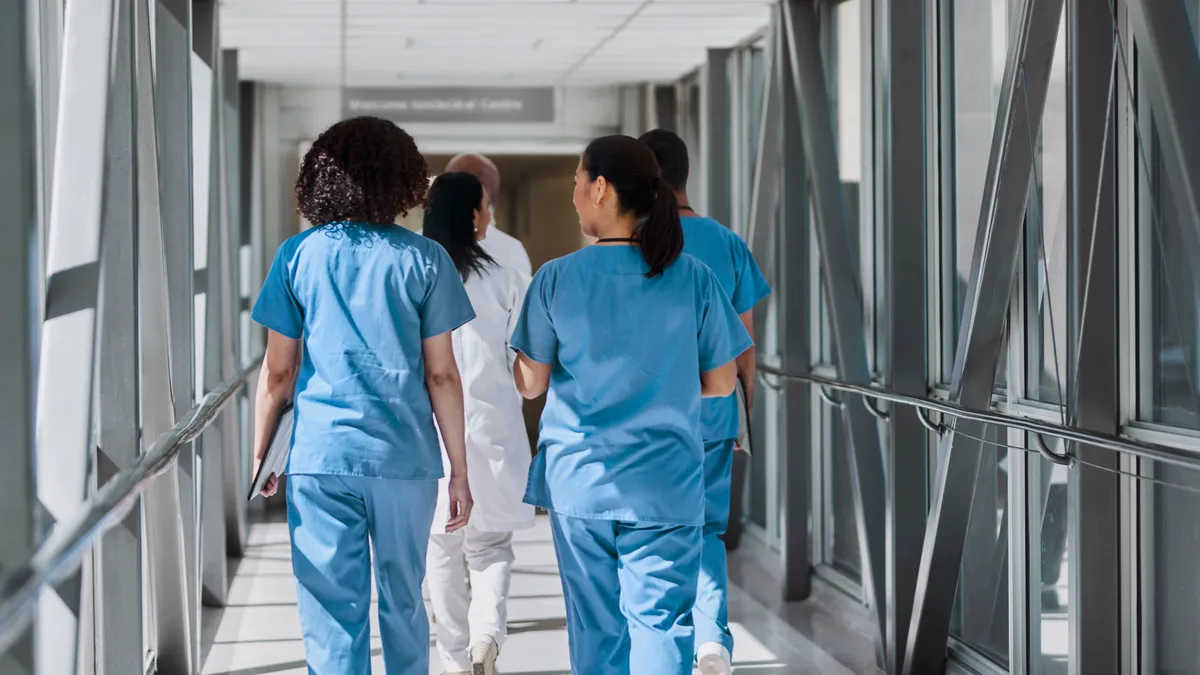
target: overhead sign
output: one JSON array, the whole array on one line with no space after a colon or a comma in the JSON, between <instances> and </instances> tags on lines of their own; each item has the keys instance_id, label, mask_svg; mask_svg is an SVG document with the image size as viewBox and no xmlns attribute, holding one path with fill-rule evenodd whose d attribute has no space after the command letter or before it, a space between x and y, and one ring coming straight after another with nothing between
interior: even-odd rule
<instances>
[{"instance_id":1,"label":"overhead sign","mask_svg":"<svg viewBox=\"0 0 1200 675\"><path fill-rule=\"evenodd\" d=\"M410 88L347 88L344 92L344 112L347 117L368 115L389 119L396 122L447 123L538 123L553 122L555 116L554 91L552 87L530 88L414 87Z\"/></svg>"}]
</instances>

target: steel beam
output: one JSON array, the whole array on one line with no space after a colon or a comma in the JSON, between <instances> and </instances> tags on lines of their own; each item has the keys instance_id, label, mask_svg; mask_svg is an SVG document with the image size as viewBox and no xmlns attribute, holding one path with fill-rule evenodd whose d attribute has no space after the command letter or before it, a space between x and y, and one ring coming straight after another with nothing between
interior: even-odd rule
<instances>
[{"instance_id":1,"label":"steel beam","mask_svg":"<svg viewBox=\"0 0 1200 675\"><path fill-rule=\"evenodd\" d=\"M1191 260L1200 260L1200 127L1195 122L1200 119L1200 54L1188 9L1182 0L1129 0L1127 6L1129 21L1136 39L1138 78L1145 78L1144 90L1148 93L1160 139L1166 177L1177 200L1181 235Z\"/></svg>"},{"instance_id":2,"label":"steel beam","mask_svg":"<svg viewBox=\"0 0 1200 675\"><path fill-rule=\"evenodd\" d=\"M854 226L847 217L836 149L833 120L821 51L816 2L812 0L786 0L783 5L788 52L801 115L801 131L816 218L814 225L825 282L824 286L834 340L834 353L840 377L846 381L863 385L871 383L865 339L861 279L852 253L850 228ZM864 597L874 612L879 632L875 633L878 655L882 657L884 641L882 632L888 621L885 603L885 546L886 536L884 467L878 427L860 396L848 396L844 410L849 439L857 522L862 563Z\"/></svg>"},{"instance_id":3,"label":"steel beam","mask_svg":"<svg viewBox=\"0 0 1200 675\"><path fill-rule=\"evenodd\" d=\"M221 242L223 195L221 169L221 61L217 44L217 0L194 0L192 6L193 35L192 46L195 53L212 71L208 82L195 82L193 87L196 98L193 149L201 155L194 156L195 184L204 186L194 193L197 215L194 221L196 269L201 279L195 282L202 302L197 304L197 388L204 393L222 381L222 298L222 270L224 259ZM225 419L223 415L205 431L199 442L200 470L200 544L203 600L207 604L221 607L224 603L228 586L224 489L225 473Z\"/></svg>"},{"instance_id":4,"label":"steel beam","mask_svg":"<svg viewBox=\"0 0 1200 675\"><path fill-rule=\"evenodd\" d=\"M916 396L927 395L926 328L926 203L928 171L925 160L925 3L876 0L874 4L876 26L878 118L880 122L879 147L884 279L882 305L886 310L882 328L886 383L895 391ZM921 553L912 543L923 539L927 515L928 439L926 430L910 409L893 406L887 420L886 468L887 502L886 527L886 671L897 674L903 663Z\"/></svg>"},{"instance_id":5,"label":"steel beam","mask_svg":"<svg viewBox=\"0 0 1200 675\"><path fill-rule=\"evenodd\" d=\"M706 214L727 226L732 226L734 217L732 193L733 187L733 135L730 122L733 94L729 79L729 71L732 49L708 49L704 93L707 115L707 124L703 155L706 168L707 201Z\"/></svg>"},{"instance_id":6,"label":"steel beam","mask_svg":"<svg viewBox=\"0 0 1200 675\"><path fill-rule=\"evenodd\" d=\"M969 408L986 409L991 401L1016 267L1020 258L1025 211L1033 168L1035 142L1040 130L1053 55L1062 13L1063 0L1026 0L1015 26L1008 54L986 180L951 388L951 401ZM903 670L906 675L920 675L942 672L963 550L984 447L976 438L984 438L984 424L957 418L945 444L925 537Z\"/></svg>"},{"instance_id":7,"label":"steel beam","mask_svg":"<svg viewBox=\"0 0 1200 675\"><path fill-rule=\"evenodd\" d=\"M810 238L808 179L801 125L801 114L791 61L787 56L786 35L782 27L782 9L777 9L775 18L773 71L768 82L778 99L780 156L776 158L782 175L778 178L782 205L776 225L778 237L774 248L769 241L753 250L760 260L778 258L780 262L768 276L778 295L775 302L781 314L783 368L790 372L807 372L812 364L809 340L810 302L810 273L807 254L783 255L785 251L806 251ZM813 444L811 421L812 389L802 382L788 381L784 395L783 445L780 449L780 468L784 475L781 511L782 598L786 601L806 600L812 593L811 506L811 475Z\"/></svg>"},{"instance_id":8,"label":"steel beam","mask_svg":"<svg viewBox=\"0 0 1200 675\"><path fill-rule=\"evenodd\" d=\"M221 301L221 381L233 376L240 367L240 279L241 197L238 122L238 63L236 50L221 50L221 66L216 111L219 116L218 153L221 197L220 245L222 260L220 281ZM240 404L228 406L222 416L224 456L224 512L227 556L238 557L242 556L246 535L246 502L242 494L246 474L250 469L249 454L244 443L243 422Z\"/></svg>"},{"instance_id":9,"label":"steel beam","mask_svg":"<svg viewBox=\"0 0 1200 675\"><path fill-rule=\"evenodd\" d=\"M35 56L39 41L38 2L23 0L0 4L0 128L7 130L0 137L0 203L6 204L10 215L0 225L5 243L0 252L0 317L0 343L6 347L0 354L0 371L6 374L0 386L0 428L5 429L6 441L0 456L6 468L0 475L0 513L5 514L5 526L0 529L0 571L20 563L37 543L37 497L35 491L35 403L42 288L40 235L43 197L38 172L41 165L38 140L40 79ZM0 673L34 673L31 633L7 653L0 654Z\"/></svg>"},{"instance_id":10,"label":"steel beam","mask_svg":"<svg viewBox=\"0 0 1200 675\"><path fill-rule=\"evenodd\" d=\"M110 82L110 110L104 171L103 228L100 280L97 410L96 486L104 486L119 471L131 468L140 457L138 283L138 161L136 141L136 90L134 80L134 0L117 0L114 20L115 54ZM131 509L122 522L101 536L94 554L96 672L105 675L135 673L144 667L142 559L142 522L140 509Z\"/></svg>"},{"instance_id":11,"label":"steel beam","mask_svg":"<svg viewBox=\"0 0 1200 675\"><path fill-rule=\"evenodd\" d=\"M139 374L142 393L142 436L143 450L175 423L170 366L172 336L168 306L169 289L163 221L163 181L159 165L159 143L154 94L149 4L156 0L136 0L135 56L137 92L138 210L139 324L142 337ZM151 575L150 579L153 649L159 671L189 673L192 662L186 547L184 541L184 503L181 498L178 466L174 466L149 484L142 500Z\"/></svg>"},{"instance_id":12,"label":"steel beam","mask_svg":"<svg viewBox=\"0 0 1200 675\"><path fill-rule=\"evenodd\" d=\"M191 80L191 2L187 0L159 0L155 13L155 102L159 144L160 196L167 277L170 347L170 375L175 418L187 413L195 401L193 255ZM199 540L199 467L195 444L189 444L179 452L178 477L186 571L185 595L189 629L190 672L199 672L201 598Z\"/></svg>"},{"instance_id":13,"label":"steel beam","mask_svg":"<svg viewBox=\"0 0 1200 675\"><path fill-rule=\"evenodd\" d=\"M38 363L37 436L37 496L44 510L43 533L80 512L88 480L88 457L93 444L92 405L105 160L109 117L116 118L128 104L108 95L116 52L113 30L113 2L72 2L67 6L62 58L59 119L57 129L46 261L47 296ZM54 591L42 594L36 625L36 656L39 672L74 673L81 598L80 575L76 575Z\"/></svg>"},{"instance_id":14,"label":"steel beam","mask_svg":"<svg viewBox=\"0 0 1200 675\"><path fill-rule=\"evenodd\" d=\"M1111 435L1118 433L1119 410L1118 286L1116 175L1116 33L1111 14L1083 0L1066 0L1068 98L1067 132L1069 171L1067 187L1068 314L1066 403L1068 415L1076 426ZM1070 658L1073 672L1117 675L1121 668L1121 599L1120 530L1113 525L1120 521L1120 454L1085 444L1073 449L1081 461L1075 468L1069 509L1072 537L1069 556L1069 608L1076 619L1071 625Z\"/></svg>"}]
</instances>

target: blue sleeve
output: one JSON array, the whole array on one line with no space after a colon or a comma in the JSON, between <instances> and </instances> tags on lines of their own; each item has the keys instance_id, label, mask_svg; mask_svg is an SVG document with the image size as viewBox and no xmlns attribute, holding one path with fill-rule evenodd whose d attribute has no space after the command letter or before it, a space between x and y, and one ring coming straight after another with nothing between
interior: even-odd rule
<instances>
[{"instance_id":1,"label":"blue sleeve","mask_svg":"<svg viewBox=\"0 0 1200 675\"><path fill-rule=\"evenodd\" d=\"M708 372L731 362L747 350L753 347L753 341L740 320L739 315L723 292L714 274L705 267L701 276L701 314L699 320L698 341L701 373Z\"/></svg>"},{"instance_id":2,"label":"blue sleeve","mask_svg":"<svg viewBox=\"0 0 1200 675\"><path fill-rule=\"evenodd\" d=\"M460 327L476 317L467 293L457 269L443 247L431 241L429 269L429 285L424 299L420 307L421 329L421 339L427 339L453 330Z\"/></svg>"},{"instance_id":3,"label":"blue sleeve","mask_svg":"<svg viewBox=\"0 0 1200 675\"><path fill-rule=\"evenodd\" d=\"M734 310L740 315L750 310L759 302L770 294L771 290L753 256L744 242L739 238L735 238L737 249L734 257L737 267L735 274L736 281L731 299Z\"/></svg>"},{"instance_id":4,"label":"blue sleeve","mask_svg":"<svg viewBox=\"0 0 1200 675\"><path fill-rule=\"evenodd\" d=\"M295 247L286 242L279 249L267 274L251 314L253 320L266 328L293 339L299 339L303 331L303 311L293 291L289 266Z\"/></svg>"},{"instance_id":5,"label":"blue sleeve","mask_svg":"<svg viewBox=\"0 0 1200 675\"><path fill-rule=\"evenodd\" d=\"M524 354L533 361L551 366L556 362L558 341L549 311L551 282L546 281L549 275L548 268L543 268L533 279L526 294L517 323L510 340L510 348Z\"/></svg>"}]
</instances>

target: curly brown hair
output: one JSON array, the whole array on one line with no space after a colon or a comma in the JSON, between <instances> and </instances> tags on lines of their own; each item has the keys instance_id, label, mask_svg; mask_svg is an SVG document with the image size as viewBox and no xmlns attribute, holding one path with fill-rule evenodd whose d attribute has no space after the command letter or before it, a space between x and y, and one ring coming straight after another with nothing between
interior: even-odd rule
<instances>
[{"instance_id":1,"label":"curly brown hair","mask_svg":"<svg viewBox=\"0 0 1200 675\"><path fill-rule=\"evenodd\" d=\"M312 224L319 225L341 220L355 220L383 224L393 223L399 215L407 216L409 210L423 205L428 185L429 166L411 136L392 122L374 117L358 117L336 123L320 135L305 155L295 187L299 213Z\"/></svg>"}]
</instances>

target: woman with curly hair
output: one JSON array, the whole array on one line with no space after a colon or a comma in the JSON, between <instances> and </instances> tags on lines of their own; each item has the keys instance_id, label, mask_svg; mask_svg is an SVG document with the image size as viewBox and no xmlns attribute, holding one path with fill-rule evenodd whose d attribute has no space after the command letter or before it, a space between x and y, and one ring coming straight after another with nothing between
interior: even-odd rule
<instances>
[{"instance_id":1,"label":"woman with curly hair","mask_svg":"<svg viewBox=\"0 0 1200 675\"><path fill-rule=\"evenodd\" d=\"M255 474L275 421L288 400L294 400L295 421L286 487L293 565L309 671L326 675L358 675L371 672L369 613L373 554L384 662L388 675L427 675L430 632L421 592L427 546L443 465L434 417L444 439L450 466L448 532L465 527L472 507L466 464L462 390L450 334L475 316L455 264L439 244L394 225L397 216L423 204L428 169L411 136L389 121L366 117L339 122L320 135L306 155L295 187L300 213L316 226L282 243L251 315L268 330L268 342L255 400ZM273 476L262 492L272 494L278 483Z\"/></svg>"}]
</instances>

